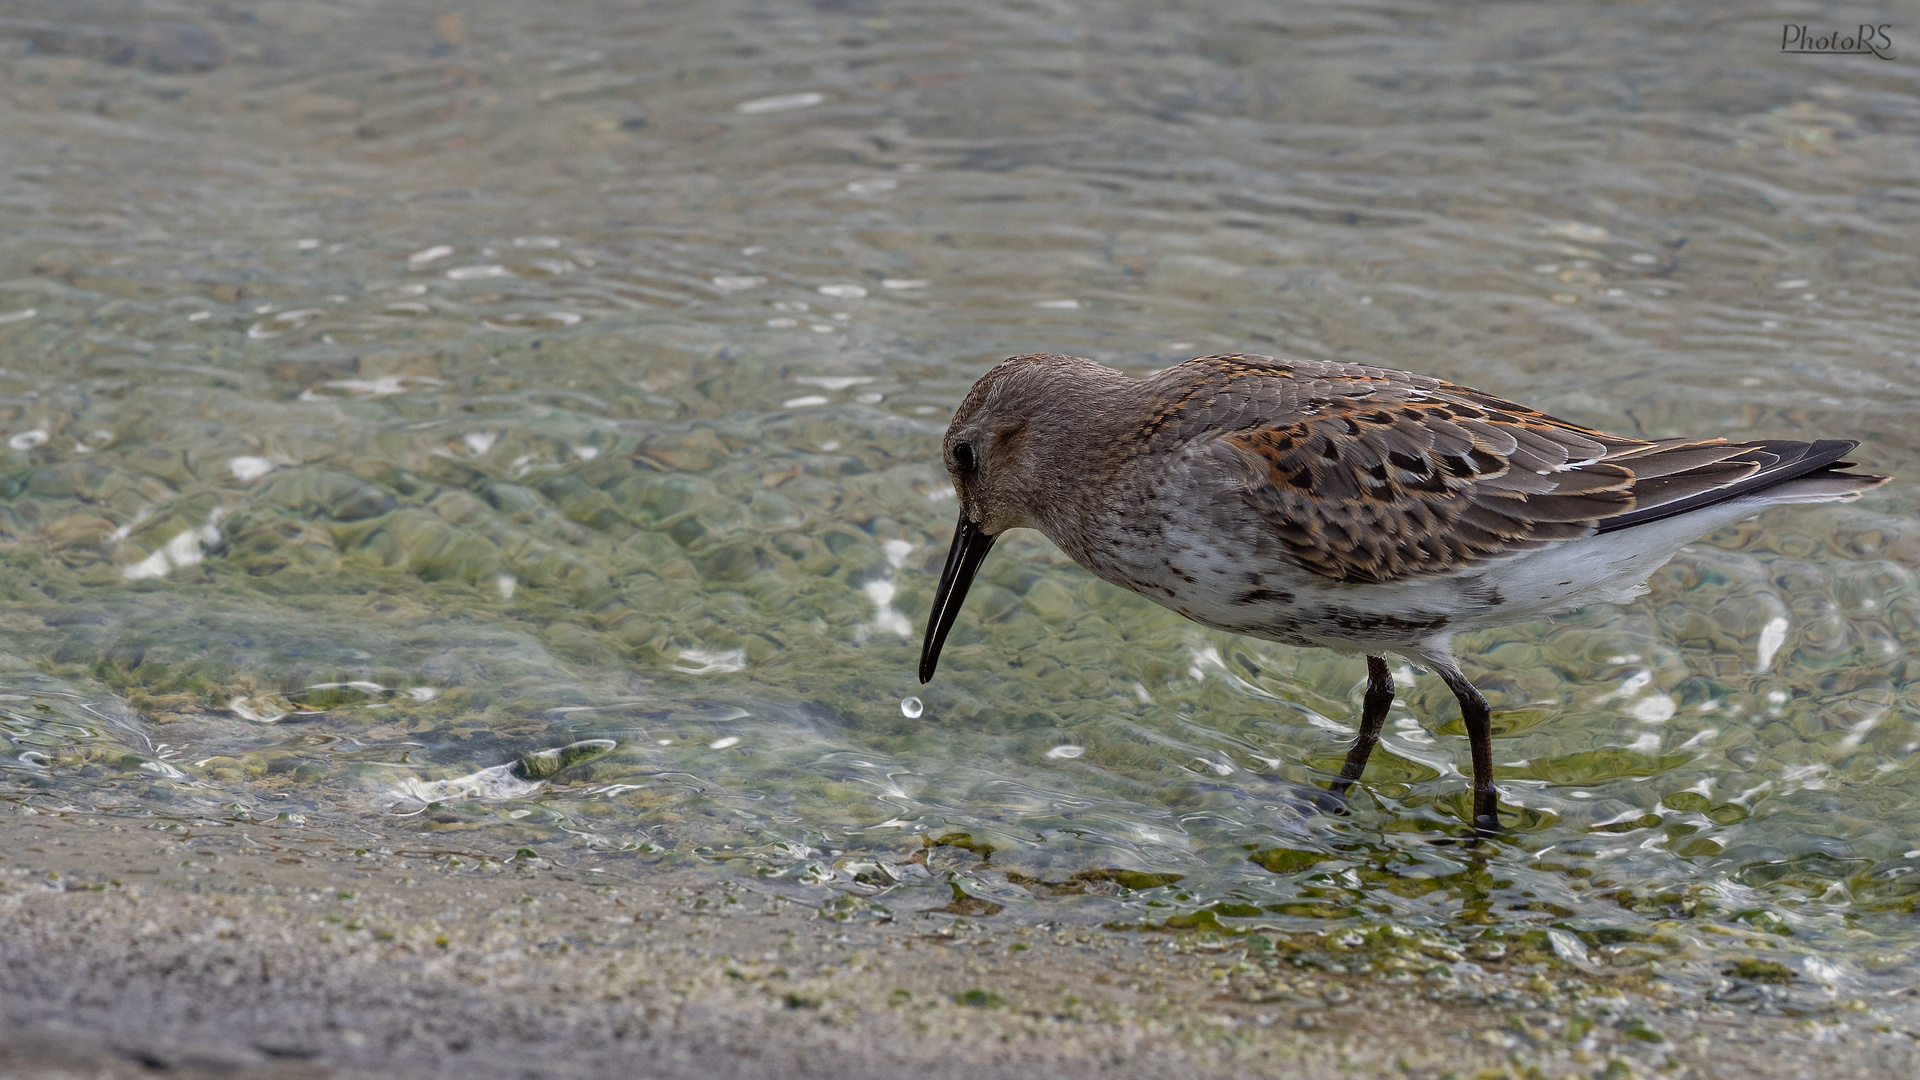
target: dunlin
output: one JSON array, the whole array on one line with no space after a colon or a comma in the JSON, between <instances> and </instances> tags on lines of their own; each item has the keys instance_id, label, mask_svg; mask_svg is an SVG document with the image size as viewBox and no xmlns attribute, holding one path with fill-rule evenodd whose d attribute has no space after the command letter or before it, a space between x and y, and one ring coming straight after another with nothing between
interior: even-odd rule
<instances>
[{"instance_id":1,"label":"dunlin","mask_svg":"<svg viewBox=\"0 0 1920 1080\"><path fill-rule=\"evenodd\" d=\"M1342 794L1361 776L1394 695L1385 654L1400 655L1437 671L1458 699L1471 745L1474 830L1485 835L1499 828L1488 704L1461 670L1449 645L1453 635L1631 597L1685 542L1774 505L1851 500L1886 479L1844 471L1855 440L1636 439L1587 429L1471 388L1405 371L1249 354L1195 358L1138 380L1087 359L1038 353L1006 359L974 384L946 432L942 454L957 491L960 517L927 627L918 676L928 682L973 576L999 535L1012 528L1035 528L1095 575L1215 629L1367 657L1368 679L1358 736L1332 789Z\"/></svg>"}]
</instances>

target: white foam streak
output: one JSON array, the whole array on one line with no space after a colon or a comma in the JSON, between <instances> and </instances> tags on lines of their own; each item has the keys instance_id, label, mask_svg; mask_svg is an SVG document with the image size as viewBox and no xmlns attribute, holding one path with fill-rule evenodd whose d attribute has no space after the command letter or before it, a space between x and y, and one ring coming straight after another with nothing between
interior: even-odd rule
<instances>
[{"instance_id":1,"label":"white foam streak","mask_svg":"<svg viewBox=\"0 0 1920 1080\"><path fill-rule=\"evenodd\" d=\"M747 655L740 649L717 651L710 651L694 649L683 649L678 654L679 663L673 665L675 671L690 674L729 673L745 670Z\"/></svg>"},{"instance_id":2,"label":"white foam streak","mask_svg":"<svg viewBox=\"0 0 1920 1080\"><path fill-rule=\"evenodd\" d=\"M817 92L807 92L768 97L746 101L736 105L736 111L748 114L757 114L796 109L808 107L824 102L825 94Z\"/></svg>"},{"instance_id":3,"label":"white foam streak","mask_svg":"<svg viewBox=\"0 0 1920 1080\"><path fill-rule=\"evenodd\" d=\"M409 382L437 386L442 385L442 380L427 376L397 375L384 375L371 380L357 379L331 380L303 390L298 399L311 402L329 400L330 396L316 392L322 387L343 390L354 396L375 398L395 395L407 392Z\"/></svg>"}]
</instances>

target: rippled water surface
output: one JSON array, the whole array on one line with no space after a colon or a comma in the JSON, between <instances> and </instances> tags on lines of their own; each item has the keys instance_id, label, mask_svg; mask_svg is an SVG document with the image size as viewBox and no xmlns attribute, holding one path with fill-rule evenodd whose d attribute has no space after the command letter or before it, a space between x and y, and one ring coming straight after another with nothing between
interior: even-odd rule
<instances>
[{"instance_id":1,"label":"rippled water surface","mask_svg":"<svg viewBox=\"0 0 1920 1080\"><path fill-rule=\"evenodd\" d=\"M1920 876L1920 453L1914 436L1920 383L1920 93L1913 60L1779 55L1777 23L1663 6L996 4L0 0L0 797L18 806L333 830L379 851L540 856L632 877L664 862L757 877L851 917L950 905L957 914L1297 930L1427 927L1463 940L1494 933L1584 967L1721 973L1728 958L1766 957L1792 974L1712 984L1735 997L1913 980ZM1254 351L1407 366L1635 435L1855 436L1862 465L1896 479L1857 504L1776 511L1683 551L1637 603L1459 638L1456 645L1496 708L1496 759L1515 834L1478 850L1434 844L1460 831L1466 749L1454 702L1436 676L1409 669L1353 815L1313 815L1300 795L1336 770L1360 709L1362 662L1213 633L1089 577L1034 533L1009 537L991 557L930 687L913 680L918 640L955 511L937 441L966 386L1009 353L1084 354L1139 374L1205 351Z\"/></svg>"}]
</instances>

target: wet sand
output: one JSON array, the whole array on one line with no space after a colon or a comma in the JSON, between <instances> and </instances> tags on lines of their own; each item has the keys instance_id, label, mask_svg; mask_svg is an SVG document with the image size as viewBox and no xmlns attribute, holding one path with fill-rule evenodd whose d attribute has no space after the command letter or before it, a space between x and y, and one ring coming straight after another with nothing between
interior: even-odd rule
<instances>
[{"instance_id":1,"label":"wet sand","mask_svg":"<svg viewBox=\"0 0 1920 1080\"><path fill-rule=\"evenodd\" d=\"M228 829L183 836L152 820L9 814L0 831L0 1072L24 1080L121 1077L798 1077L1199 1076L1890 1077L1920 1074L1920 1013L1911 994L1804 1016L1770 1016L1677 999L1642 980L1600 978L1555 965L1452 964L1453 977L1388 980L1311 971L1266 976L1241 939L1127 932L1064 924L1023 925L945 910L894 912L890 922L848 917L687 871L636 882L524 857L503 863L363 855L333 837L288 845L260 830Z\"/></svg>"}]
</instances>

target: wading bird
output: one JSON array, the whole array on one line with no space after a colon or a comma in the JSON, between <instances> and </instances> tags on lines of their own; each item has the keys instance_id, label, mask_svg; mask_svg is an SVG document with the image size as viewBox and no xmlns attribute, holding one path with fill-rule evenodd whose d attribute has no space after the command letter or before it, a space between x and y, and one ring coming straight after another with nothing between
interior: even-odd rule
<instances>
[{"instance_id":1,"label":"wading bird","mask_svg":"<svg viewBox=\"0 0 1920 1080\"><path fill-rule=\"evenodd\" d=\"M1091 573L1214 629L1368 657L1361 727L1332 791L1342 795L1360 778L1394 696L1385 654L1394 653L1437 670L1459 701L1472 750L1473 828L1484 835L1499 829L1488 705L1457 664L1449 643L1456 633L1524 621L1594 603L1626 601L1686 542L1774 505L1852 500L1887 478L1846 472L1855 440L1636 439L1587 429L1470 388L1401 370L1250 355L1195 358L1139 380L1085 358L1035 353L1007 359L978 380L955 413L942 447L961 513L924 636L918 678L929 681L973 577L999 535L1012 528L1036 528Z\"/></svg>"}]
</instances>

